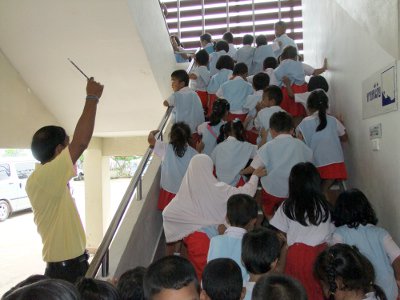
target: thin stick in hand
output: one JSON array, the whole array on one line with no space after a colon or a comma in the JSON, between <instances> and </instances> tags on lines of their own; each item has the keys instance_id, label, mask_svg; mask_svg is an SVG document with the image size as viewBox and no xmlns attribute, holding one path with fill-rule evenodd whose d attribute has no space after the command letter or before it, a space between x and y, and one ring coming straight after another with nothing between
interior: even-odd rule
<instances>
[{"instance_id":1,"label":"thin stick in hand","mask_svg":"<svg viewBox=\"0 0 400 300\"><path fill-rule=\"evenodd\" d=\"M89 77L75 64L72 60L68 58L68 59L75 68L82 74L87 78L88 81L89 79Z\"/></svg>"}]
</instances>

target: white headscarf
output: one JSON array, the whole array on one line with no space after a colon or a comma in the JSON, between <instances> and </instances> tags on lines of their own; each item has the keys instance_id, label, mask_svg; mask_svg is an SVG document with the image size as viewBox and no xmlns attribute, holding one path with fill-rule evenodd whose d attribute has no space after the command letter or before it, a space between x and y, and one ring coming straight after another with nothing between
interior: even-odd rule
<instances>
[{"instance_id":1,"label":"white headscarf","mask_svg":"<svg viewBox=\"0 0 400 300\"><path fill-rule=\"evenodd\" d=\"M233 187L217 180L213 175L213 163L209 156L202 154L197 154L192 158L179 190L175 197L163 211L164 230L167 243L177 241L202 228L213 225L223 224L226 216L226 204L230 196L241 193L254 196L257 187L258 177L253 175L247 184L239 188Z\"/></svg>"}]
</instances>

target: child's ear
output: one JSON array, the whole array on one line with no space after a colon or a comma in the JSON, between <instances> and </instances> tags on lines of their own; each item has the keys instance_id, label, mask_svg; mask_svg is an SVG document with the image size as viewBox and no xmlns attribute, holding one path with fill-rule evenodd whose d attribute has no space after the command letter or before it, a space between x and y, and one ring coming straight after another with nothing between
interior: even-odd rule
<instances>
[{"instance_id":1,"label":"child's ear","mask_svg":"<svg viewBox=\"0 0 400 300\"><path fill-rule=\"evenodd\" d=\"M270 268L270 270L273 271L275 270L279 260L279 258L277 258L271 263Z\"/></svg>"},{"instance_id":2,"label":"child's ear","mask_svg":"<svg viewBox=\"0 0 400 300\"><path fill-rule=\"evenodd\" d=\"M242 290L240 298L240 300L243 300L245 298L246 294L246 287L243 287Z\"/></svg>"},{"instance_id":3,"label":"child's ear","mask_svg":"<svg viewBox=\"0 0 400 300\"><path fill-rule=\"evenodd\" d=\"M205 290L202 289L200 293L200 300L211 300L207 294Z\"/></svg>"}]
</instances>

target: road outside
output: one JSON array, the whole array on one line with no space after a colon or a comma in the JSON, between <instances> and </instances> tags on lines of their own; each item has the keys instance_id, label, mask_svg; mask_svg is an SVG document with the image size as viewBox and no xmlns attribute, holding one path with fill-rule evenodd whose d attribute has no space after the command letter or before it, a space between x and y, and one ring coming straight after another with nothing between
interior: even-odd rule
<instances>
[{"instance_id":1,"label":"road outside","mask_svg":"<svg viewBox=\"0 0 400 300\"><path fill-rule=\"evenodd\" d=\"M45 268L45 264L42 260L41 252L42 248L41 239L36 230L36 226L33 221L33 215L31 211L26 211L15 214L5 221L0 223L0 231L2 240L0 250L0 296L16 284L33 274L43 274ZM131 179L115 179L111 181L110 193L111 195L111 210L113 215L119 204ZM85 215L84 192L84 181L71 181L70 183L77 206L79 212L81 216L83 224L85 224L84 219Z\"/></svg>"}]
</instances>

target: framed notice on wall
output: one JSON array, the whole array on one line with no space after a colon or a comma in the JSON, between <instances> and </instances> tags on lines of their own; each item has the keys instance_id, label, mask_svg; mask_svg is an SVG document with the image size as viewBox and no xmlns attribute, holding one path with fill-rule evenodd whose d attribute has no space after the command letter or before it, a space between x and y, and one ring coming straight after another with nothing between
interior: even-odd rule
<instances>
[{"instance_id":1,"label":"framed notice on wall","mask_svg":"<svg viewBox=\"0 0 400 300\"><path fill-rule=\"evenodd\" d=\"M398 109L397 88L397 65L395 61L393 63L375 73L362 82L362 99L363 119L365 119L382 114L397 110Z\"/></svg>"}]
</instances>

